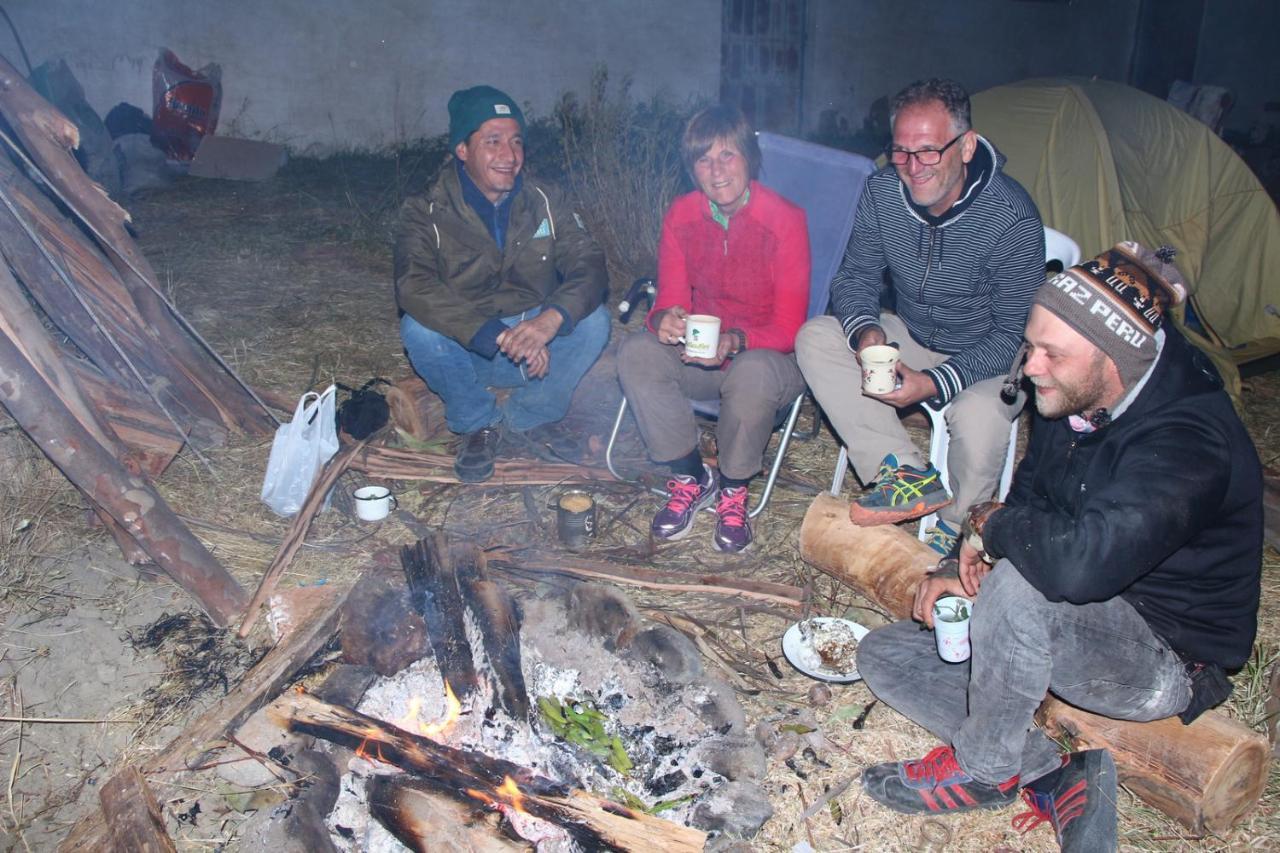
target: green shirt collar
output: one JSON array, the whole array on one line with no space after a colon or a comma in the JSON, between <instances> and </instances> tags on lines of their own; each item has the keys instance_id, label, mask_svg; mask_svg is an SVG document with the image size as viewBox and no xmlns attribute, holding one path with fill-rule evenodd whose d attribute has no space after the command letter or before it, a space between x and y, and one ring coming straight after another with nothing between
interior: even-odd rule
<instances>
[{"instance_id":1,"label":"green shirt collar","mask_svg":"<svg viewBox=\"0 0 1280 853\"><path fill-rule=\"evenodd\" d=\"M713 201L708 199L711 217L727 231L729 227L729 216L723 214L717 204ZM744 193L743 208L750 202L750 187L748 186Z\"/></svg>"}]
</instances>

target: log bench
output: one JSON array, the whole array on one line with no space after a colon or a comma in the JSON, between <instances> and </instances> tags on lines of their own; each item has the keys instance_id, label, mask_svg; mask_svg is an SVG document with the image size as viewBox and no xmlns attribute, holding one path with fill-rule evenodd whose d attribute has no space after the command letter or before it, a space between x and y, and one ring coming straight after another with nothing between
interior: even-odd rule
<instances>
[{"instance_id":1,"label":"log bench","mask_svg":"<svg viewBox=\"0 0 1280 853\"><path fill-rule=\"evenodd\" d=\"M1145 801L1199 833L1225 831L1255 806L1265 786L1270 753L1266 738L1219 711L1211 711L1185 727L1177 718L1141 723L1116 720L1092 714L1048 696L1038 712L1037 723L1053 737L1069 735L1078 748L1105 748L1110 750L1124 785ZM894 526L859 527L849 522L849 502L823 494L811 504L800 529L800 556L823 572L851 586L897 618L909 618L916 589L921 579L936 565L937 554L903 530Z\"/></svg>"}]
</instances>

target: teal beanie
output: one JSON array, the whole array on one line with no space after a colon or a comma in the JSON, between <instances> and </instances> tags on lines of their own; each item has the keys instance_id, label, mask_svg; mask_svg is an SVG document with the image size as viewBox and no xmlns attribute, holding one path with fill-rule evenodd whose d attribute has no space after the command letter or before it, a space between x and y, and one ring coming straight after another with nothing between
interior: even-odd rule
<instances>
[{"instance_id":1,"label":"teal beanie","mask_svg":"<svg viewBox=\"0 0 1280 853\"><path fill-rule=\"evenodd\" d=\"M526 126L525 118L519 106L508 95L491 86L481 85L455 92L450 98L448 104L449 119L449 145L451 149L463 142L487 120L495 118L514 118L523 132Z\"/></svg>"}]
</instances>

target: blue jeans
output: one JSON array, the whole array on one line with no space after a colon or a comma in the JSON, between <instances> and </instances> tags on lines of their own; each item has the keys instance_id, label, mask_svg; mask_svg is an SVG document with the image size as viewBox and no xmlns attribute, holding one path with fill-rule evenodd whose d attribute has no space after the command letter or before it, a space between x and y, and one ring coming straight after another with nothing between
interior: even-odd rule
<instances>
[{"instance_id":1,"label":"blue jeans","mask_svg":"<svg viewBox=\"0 0 1280 853\"><path fill-rule=\"evenodd\" d=\"M1150 721L1180 713L1191 699L1190 682L1181 659L1158 637L1130 604L1121 598L1081 605L1049 601L1023 578L1013 564L1001 559L983 582L975 601L970 627L972 655L970 662L949 665L938 657L933 634L912 621L900 621L874 630L859 643L858 668L875 696L954 747L959 765L975 780L996 785L1018 773L1025 784L1060 766L1060 748L1033 724L1033 715L1048 691L1077 707L1115 719Z\"/></svg>"},{"instance_id":2,"label":"blue jeans","mask_svg":"<svg viewBox=\"0 0 1280 853\"><path fill-rule=\"evenodd\" d=\"M560 420L567 413L576 386L598 358L607 343L610 331L610 317L603 305L581 320L568 335L554 337L548 345L550 364L548 372L542 379L527 378L521 368L500 352L489 360L465 348L453 339L425 327L406 313L401 320L401 339L414 370L444 402L447 424L452 432L466 434L503 421L514 430L522 431ZM516 388L500 410L489 387ZM522 314L502 319L509 328L522 321ZM534 317L540 312L536 309L524 313L523 319Z\"/></svg>"}]
</instances>

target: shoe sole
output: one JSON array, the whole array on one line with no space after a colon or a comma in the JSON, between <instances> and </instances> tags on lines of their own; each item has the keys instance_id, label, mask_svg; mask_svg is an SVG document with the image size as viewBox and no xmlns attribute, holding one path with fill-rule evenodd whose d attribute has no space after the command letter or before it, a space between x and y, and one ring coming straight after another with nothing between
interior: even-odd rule
<instances>
[{"instance_id":1,"label":"shoe sole","mask_svg":"<svg viewBox=\"0 0 1280 853\"><path fill-rule=\"evenodd\" d=\"M665 536L656 532L651 529L651 535L656 539L666 542L678 541L688 536L692 532L697 515L711 505L718 496L718 490L712 490L705 499L695 504L692 510L689 523L682 529L676 533Z\"/></svg>"},{"instance_id":2,"label":"shoe sole","mask_svg":"<svg viewBox=\"0 0 1280 853\"><path fill-rule=\"evenodd\" d=\"M727 547L722 547L720 542L713 536L713 547L717 552L726 553L744 553L752 550L754 545L754 540L741 548L735 549Z\"/></svg>"},{"instance_id":3,"label":"shoe sole","mask_svg":"<svg viewBox=\"0 0 1280 853\"><path fill-rule=\"evenodd\" d=\"M850 505L849 517L852 523L858 526L867 527L898 523L917 519L935 512L950 505L952 499L932 504L920 500L905 508L870 510L864 508L855 502Z\"/></svg>"}]
</instances>

